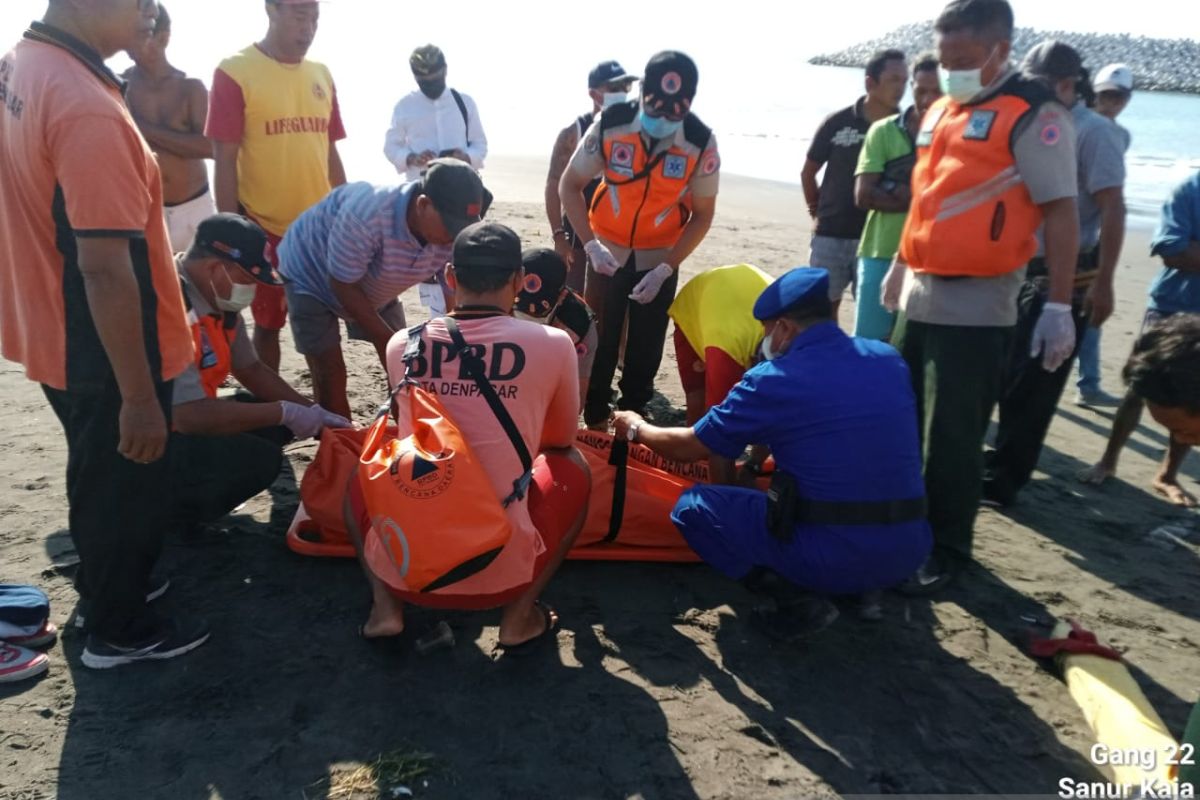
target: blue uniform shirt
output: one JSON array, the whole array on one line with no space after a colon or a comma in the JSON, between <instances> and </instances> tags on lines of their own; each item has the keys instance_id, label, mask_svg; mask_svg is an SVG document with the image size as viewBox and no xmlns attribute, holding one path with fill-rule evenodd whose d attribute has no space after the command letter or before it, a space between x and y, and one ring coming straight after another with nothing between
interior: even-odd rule
<instances>
[{"instance_id":1,"label":"blue uniform shirt","mask_svg":"<svg viewBox=\"0 0 1200 800\"><path fill-rule=\"evenodd\" d=\"M784 355L750 369L719 406L712 408L694 427L695 434L713 453L736 459L748 444L769 444L778 467L795 478L802 498L827 501L877 501L916 498L924 495L915 401L907 366L898 353L887 343L848 337L832 321L813 326L797 336Z\"/></svg>"},{"instance_id":2,"label":"blue uniform shirt","mask_svg":"<svg viewBox=\"0 0 1200 800\"><path fill-rule=\"evenodd\" d=\"M1200 241L1200 171L1178 186L1164 206L1158 228L1151 243L1151 253L1155 256L1171 256L1184 252L1193 241ZM1149 308L1162 314L1185 313L1200 313L1200 275L1165 267L1151 284Z\"/></svg>"}]
</instances>

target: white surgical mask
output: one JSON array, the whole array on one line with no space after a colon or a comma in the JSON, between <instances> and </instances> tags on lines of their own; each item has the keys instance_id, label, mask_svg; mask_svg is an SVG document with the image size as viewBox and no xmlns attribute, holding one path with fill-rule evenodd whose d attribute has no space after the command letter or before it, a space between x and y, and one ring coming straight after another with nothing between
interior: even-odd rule
<instances>
[{"instance_id":1,"label":"white surgical mask","mask_svg":"<svg viewBox=\"0 0 1200 800\"><path fill-rule=\"evenodd\" d=\"M763 359L767 361L772 361L777 358L780 354L773 348L770 335L763 337L760 347L760 353Z\"/></svg>"},{"instance_id":2,"label":"white surgical mask","mask_svg":"<svg viewBox=\"0 0 1200 800\"><path fill-rule=\"evenodd\" d=\"M607 92L603 93L601 105L605 108L627 101L627 92Z\"/></svg>"},{"instance_id":3,"label":"white surgical mask","mask_svg":"<svg viewBox=\"0 0 1200 800\"><path fill-rule=\"evenodd\" d=\"M977 96L983 90L982 77L982 72L990 63L996 52L994 47L992 52L982 67L968 70L949 70L939 67L939 81L943 92L956 102L965 103Z\"/></svg>"},{"instance_id":4,"label":"white surgical mask","mask_svg":"<svg viewBox=\"0 0 1200 800\"><path fill-rule=\"evenodd\" d=\"M238 313L253 303L256 292L256 284L244 284L232 283L231 296L227 299L222 297L214 291L217 308L223 312L232 313Z\"/></svg>"}]
</instances>

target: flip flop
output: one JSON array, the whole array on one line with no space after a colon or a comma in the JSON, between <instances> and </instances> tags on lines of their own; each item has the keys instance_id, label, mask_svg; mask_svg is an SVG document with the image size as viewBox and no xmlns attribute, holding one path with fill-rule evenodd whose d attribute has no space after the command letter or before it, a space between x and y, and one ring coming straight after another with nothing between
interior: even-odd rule
<instances>
[{"instance_id":1,"label":"flip flop","mask_svg":"<svg viewBox=\"0 0 1200 800\"><path fill-rule=\"evenodd\" d=\"M515 658L523 658L532 654L548 642L555 639L559 624L556 611L551 607L539 601L535 601L534 605L542 614L545 621L545 627L540 633L525 641L515 644L505 644L498 641L495 647L494 651L506 657Z\"/></svg>"}]
</instances>

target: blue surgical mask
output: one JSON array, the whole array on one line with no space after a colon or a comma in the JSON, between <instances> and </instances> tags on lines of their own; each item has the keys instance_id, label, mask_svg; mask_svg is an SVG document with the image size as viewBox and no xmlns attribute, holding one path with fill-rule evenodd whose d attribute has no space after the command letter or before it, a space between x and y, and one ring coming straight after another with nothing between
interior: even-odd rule
<instances>
[{"instance_id":1,"label":"blue surgical mask","mask_svg":"<svg viewBox=\"0 0 1200 800\"><path fill-rule=\"evenodd\" d=\"M674 136L682 125L682 121L675 121L662 117L652 117L646 114L643 108L639 113L639 119L642 130L653 139L663 139Z\"/></svg>"},{"instance_id":2,"label":"blue surgical mask","mask_svg":"<svg viewBox=\"0 0 1200 800\"><path fill-rule=\"evenodd\" d=\"M625 102L627 99L627 92L606 92L602 94L601 108L607 108L617 104Z\"/></svg>"}]
</instances>

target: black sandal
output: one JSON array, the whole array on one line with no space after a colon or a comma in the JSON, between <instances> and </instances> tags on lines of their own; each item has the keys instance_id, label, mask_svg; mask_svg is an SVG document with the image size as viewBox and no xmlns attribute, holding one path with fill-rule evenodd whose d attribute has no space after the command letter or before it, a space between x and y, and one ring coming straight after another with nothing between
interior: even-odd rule
<instances>
[{"instance_id":1,"label":"black sandal","mask_svg":"<svg viewBox=\"0 0 1200 800\"><path fill-rule=\"evenodd\" d=\"M516 644L505 644L498 641L494 651L508 657L522 658L532 654L547 642L555 639L559 624L557 613L553 608L539 601L535 601L534 605L543 615L545 622L545 626L542 632L527 640Z\"/></svg>"}]
</instances>

